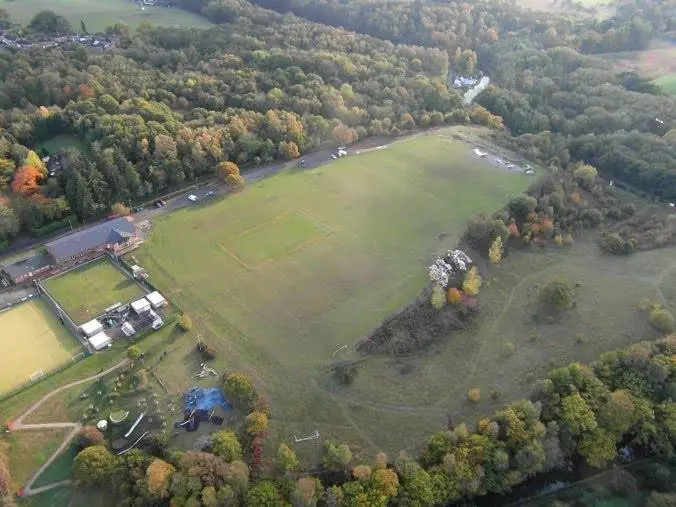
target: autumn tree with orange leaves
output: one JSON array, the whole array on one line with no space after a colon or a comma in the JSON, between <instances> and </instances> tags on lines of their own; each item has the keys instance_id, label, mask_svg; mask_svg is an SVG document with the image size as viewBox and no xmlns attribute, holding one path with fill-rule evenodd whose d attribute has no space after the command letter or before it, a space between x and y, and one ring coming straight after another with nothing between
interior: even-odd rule
<instances>
[{"instance_id":1,"label":"autumn tree with orange leaves","mask_svg":"<svg viewBox=\"0 0 676 507\"><path fill-rule=\"evenodd\" d=\"M31 195L37 192L39 187L38 182L42 179L42 175L39 169L29 165L24 165L16 172L11 184L11 188L13 192L27 196Z\"/></svg>"}]
</instances>

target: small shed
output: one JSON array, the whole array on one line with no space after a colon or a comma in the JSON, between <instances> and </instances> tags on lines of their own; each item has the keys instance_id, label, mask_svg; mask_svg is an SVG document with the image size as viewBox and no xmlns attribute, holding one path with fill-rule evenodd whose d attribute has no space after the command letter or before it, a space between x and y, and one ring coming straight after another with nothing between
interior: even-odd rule
<instances>
[{"instance_id":1,"label":"small shed","mask_svg":"<svg viewBox=\"0 0 676 507\"><path fill-rule=\"evenodd\" d=\"M157 291L155 291L146 295L146 298L150 303L153 309L157 309L163 307L167 305L167 300Z\"/></svg>"},{"instance_id":2,"label":"small shed","mask_svg":"<svg viewBox=\"0 0 676 507\"><path fill-rule=\"evenodd\" d=\"M80 326L81 331L84 333L87 338L92 337L97 334L103 331L103 326L98 320L94 319Z\"/></svg>"},{"instance_id":3,"label":"small shed","mask_svg":"<svg viewBox=\"0 0 676 507\"><path fill-rule=\"evenodd\" d=\"M89 342L92 347L97 351L102 349L112 343L112 339L103 331L102 331L89 338Z\"/></svg>"},{"instance_id":4,"label":"small shed","mask_svg":"<svg viewBox=\"0 0 676 507\"><path fill-rule=\"evenodd\" d=\"M151 310L151 304L145 297L131 303L131 307L134 312L140 315L147 312Z\"/></svg>"}]
</instances>

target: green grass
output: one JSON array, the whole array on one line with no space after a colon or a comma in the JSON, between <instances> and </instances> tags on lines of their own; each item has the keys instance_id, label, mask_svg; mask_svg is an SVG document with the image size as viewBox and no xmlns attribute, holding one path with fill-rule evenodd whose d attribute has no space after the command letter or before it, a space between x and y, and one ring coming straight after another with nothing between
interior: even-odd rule
<instances>
[{"instance_id":1,"label":"green grass","mask_svg":"<svg viewBox=\"0 0 676 507\"><path fill-rule=\"evenodd\" d=\"M125 275L107 260L102 260L92 262L76 269L49 279L44 283L45 287L56 301L61 305L75 323L82 324L102 314L105 309L119 302L124 304L144 295L144 291L134 280Z\"/></svg>"},{"instance_id":2,"label":"green grass","mask_svg":"<svg viewBox=\"0 0 676 507\"><path fill-rule=\"evenodd\" d=\"M19 305L0 314L0 358L0 395L6 393L30 380L30 376L40 370L46 373L72 360L73 356L83 351L82 347L64 326L60 324L45 302L37 299Z\"/></svg>"},{"instance_id":3,"label":"green grass","mask_svg":"<svg viewBox=\"0 0 676 507\"><path fill-rule=\"evenodd\" d=\"M252 375L274 403L273 441L320 429L323 438L334 437L367 444L381 432L367 424L355 429L344 404L332 402L331 396L316 384L336 348L356 341L382 319L417 295L426 282L426 267L435 252L455 246L468 219L481 212L492 212L529 183L527 176L497 169L471 156L471 146L444 135L424 135L376 152L346 158L316 169L279 175L252 185L243 192L208 205L196 206L157 218L151 239L133 254L148 271L153 282L192 317L199 334L220 353L214 365L218 371L241 369ZM175 346L157 371L176 392L189 386L199 363L192 340ZM239 262L223 245L236 249L246 262ZM433 238L441 231L450 234L442 242ZM402 428L417 424L413 419Z\"/></svg>"},{"instance_id":4,"label":"green grass","mask_svg":"<svg viewBox=\"0 0 676 507\"><path fill-rule=\"evenodd\" d=\"M35 149L39 154L43 148L51 154L55 154L60 149L73 148L84 154L88 153L88 148L84 142L75 136L68 134L59 134L35 146ZM14 0L19 1L21 0Z\"/></svg>"},{"instance_id":5,"label":"green grass","mask_svg":"<svg viewBox=\"0 0 676 507\"><path fill-rule=\"evenodd\" d=\"M64 450L43 472L33 485L36 488L48 485L57 482L69 479L72 473L73 462L78 452L76 447L72 445Z\"/></svg>"},{"instance_id":6,"label":"green grass","mask_svg":"<svg viewBox=\"0 0 676 507\"><path fill-rule=\"evenodd\" d=\"M90 489L78 489L66 486L62 486L39 494L34 496L22 498L18 502L19 507L112 507L116 504L116 500L103 489L97 491Z\"/></svg>"},{"instance_id":7,"label":"green grass","mask_svg":"<svg viewBox=\"0 0 676 507\"><path fill-rule=\"evenodd\" d=\"M226 238L219 246L234 258L243 266L249 269L257 269L265 263L273 260L284 254L292 253L296 249L311 241L316 240L329 232L296 212L276 217L269 221L253 227L235 236Z\"/></svg>"},{"instance_id":8,"label":"green grass","mask_svg":"<svg viewBox=\"0 0 676 507\"><path fill-rule=\"evenodd\" d=\"M101 32L108 26L120 22L125 23L135 30L141 21L146 21L154 25L177 26L188 28L207 28L214 25L206 18L183 10L160 7L146 7L142 10L138 5L129 0L51 0L47 3L43 0L0 0L0 8L6 9L13 20L22 24L28 24L35 14L46 9L50 9L68 19L75 30L80 31L80 20L84 21L89 32Z\"/></svg>"},{"instance_id":9,"label":"green grass","mask_svg":"<svg viewBox=\"0 0 676 507\"><path fill-rule=\"evenodd\" d=\"M652 82L662 88L665 93L672 95L676 95L676 73L672 73L664 76L662 76Z\"/></svg>"}]
</instances>

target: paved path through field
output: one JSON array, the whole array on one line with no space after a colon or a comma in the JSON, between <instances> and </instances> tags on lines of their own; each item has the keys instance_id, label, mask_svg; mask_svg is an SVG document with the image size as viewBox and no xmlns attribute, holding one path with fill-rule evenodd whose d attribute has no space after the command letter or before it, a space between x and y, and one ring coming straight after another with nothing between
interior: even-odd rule
<instances>
[{"instance_id":1,"label":"paved path through field","mask_svg":"<svg viewBox=\"0 0 676 507\"><path fill-rule=\"evenodd\" d=\"M10 431L54 429L72 428L72 430L66 437L57 449L43 465L39 469L27 483L23 489L23 496L32 496L57 487L70 484L71 480L61 481L37 488L32 488L32 486L39 477L71 442L82 426L79 422L64 422L24 424L22 420L39 408L42 404L55 395L63 391L100 378L124 366L128 363L128 359L124 359L108 369L97 374L62 386L50 392L44 396L38 401L29 407L19 416L8 424Z\"/></svg>"}]
</instances>

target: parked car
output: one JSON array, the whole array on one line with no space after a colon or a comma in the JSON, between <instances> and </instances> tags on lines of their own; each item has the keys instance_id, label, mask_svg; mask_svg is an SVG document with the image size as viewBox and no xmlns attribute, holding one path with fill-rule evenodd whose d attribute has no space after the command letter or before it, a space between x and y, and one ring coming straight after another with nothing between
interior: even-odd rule
<instances>
[{"instance_id":1,"label":"parked car","mask_svg":"<svg viewBox=\"0 0 676 507\"><path fill-rule=\"evenodd\" d=\"M194 202L198 201L198 197L196 195L192 194L189 194L187 198L189 201Z\"/></svg>"},{"instance_id":2,"label":"parked car","mask_svg":"<svg viewBox=\"0 0 676 507\"><path fill-rule=\"evenodd\" d=\"M211 190L205 193L205 197L210 197L214 195L215 195L215 191Z\"/></svg>"}]
</instances>

